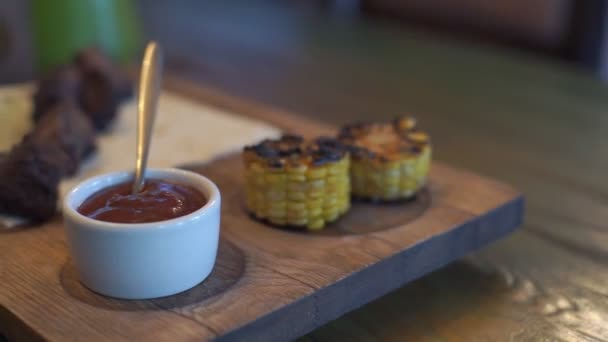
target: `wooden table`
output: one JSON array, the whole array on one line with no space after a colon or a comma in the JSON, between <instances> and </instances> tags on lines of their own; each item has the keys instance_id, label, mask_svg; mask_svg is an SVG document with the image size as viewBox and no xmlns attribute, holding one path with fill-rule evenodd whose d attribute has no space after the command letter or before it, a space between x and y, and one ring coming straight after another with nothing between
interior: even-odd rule
<instances>
[{"instance_id":1,"label":"wooden table","mask_svg":"<svg viewBox=\"0 0 608 342\"><path fill-rule=\"evenodd\" d=\"M229 92L336 124L355 119L384 119L406 112L414 113L433 135L438 159L512 183L528 195L528 211L523 229L511 237L402 288L335 321L302 338L306 341L392 341L561 340L608 341L608 161L601 152L608 146L608 92L604 84L565 65L554 65L530 55L445 40L386 24L333 17L285 7L218 5L149 1L143 11L149 34L161 40L167 49L172 70L195 81L208 83Z\"/></svg>"}]
</instances>

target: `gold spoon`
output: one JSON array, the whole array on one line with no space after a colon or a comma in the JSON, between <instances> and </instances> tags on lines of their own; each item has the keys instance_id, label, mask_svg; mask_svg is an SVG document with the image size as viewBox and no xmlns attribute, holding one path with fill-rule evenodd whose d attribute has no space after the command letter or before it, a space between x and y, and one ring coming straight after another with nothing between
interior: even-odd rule
<instances>
[{"instance_id":1,"label":"gold spoon","mask_svg":"<svg viewBox=\"0 0 608 342\"><path fill-rule=\"evenodd\" d=\"M140 192L143 188L145 180L145 175L152 132L162 80L162 52L160 47L155 41L148 43L146 48L142 64L139 84L137 109L138 113L137 128L137 136L136 159L135 177L132 191L134 194Z\"/></svg>"}]
</instances>

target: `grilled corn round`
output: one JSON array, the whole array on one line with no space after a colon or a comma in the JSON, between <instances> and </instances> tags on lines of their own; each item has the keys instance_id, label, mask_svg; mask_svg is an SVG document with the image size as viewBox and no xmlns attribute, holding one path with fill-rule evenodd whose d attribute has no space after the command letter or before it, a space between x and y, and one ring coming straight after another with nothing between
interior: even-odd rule
<instances>
[{"instance_id":1,"label":"grilled corn round","mask_svg":"<svg viewBox=\"0 0 608 342\"><path fill-rule=\"evenodd\" d=\"M245 167L246 193L246 204L250 213L258 218L279 226L303 227L313 231L323 229L327 223L334 221L350 208L350 184L349 173L350 161L349 154L345 147L335 139L321 138L308 142L298 136L286 135L276 140L265 140L256 145L244 147L243 158Z\"/></svg>"},{"instance_id":2,"label":"grilled corn round","mask_svg":"<svg viewBox=\"0 0 608 342\"><path fill-rule=\"evenodd\" d=\"M339 134L339 140L349 148L351 155L351 176L352 196L359 198L373 200L389 201L410 198L425 185L431 160L431 148L429 136L424 132L417 129L415 119L410 117L403 117L388 123L365 123L348 125L342 128Z\"/></svg>"}]
</instances>

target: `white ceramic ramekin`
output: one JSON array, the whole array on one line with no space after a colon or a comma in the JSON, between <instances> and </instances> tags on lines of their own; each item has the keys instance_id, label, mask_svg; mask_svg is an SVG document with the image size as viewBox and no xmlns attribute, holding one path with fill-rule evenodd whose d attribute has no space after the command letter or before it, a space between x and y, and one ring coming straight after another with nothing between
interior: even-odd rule
<instances>
[{"instance_id":1,"label":"white ceramic ramekin","mask_svg":"<svg viewBox=\"0 0 608 342\"><path fill-rule=\"evenodd\" d=\"M63 211L66 233L71 254L83 284L96 292L113 297L129 299L155 298L175 294L193 287L204 280L210 274L215 262L219 238L221 197L217 186L207 178L192 172L175 169L148 169L145 177L177 182L191 186L202 192L207 199L207 203L200 209L190 214L170 220L148 223L131 224L127 223L111 223L92 219L78 213L77 208L90 196L100 190L132 179L132 172L117 172L94 177L79 184L65 196L63 203Z\"/></svg>"}]
</instances>

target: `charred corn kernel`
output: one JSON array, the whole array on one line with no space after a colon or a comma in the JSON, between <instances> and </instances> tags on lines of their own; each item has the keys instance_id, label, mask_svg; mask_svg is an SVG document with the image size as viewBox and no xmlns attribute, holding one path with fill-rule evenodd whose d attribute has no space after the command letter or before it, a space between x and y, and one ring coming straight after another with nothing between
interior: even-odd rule
<instances>
[{"instance_id":1,"label":"charred corn kernel","mask_svg":"<svg viewBox=\"0 0 608 342\"><path fill-rule=\"evenodd\" d=\"M337 209L335 210L329 211L325 211L324 214L323 219L324 217L325 221L331 222L336 220L340 214L338 210Z\"/></svg>"},{"instance_id":2,"label":"charred corn kernel","mask_svg":"<svg viewBox=\"0 0 608 342\"><path fill-rule=\"evenodd\" d=\"M271 202L267 204L267 208L270 210L286 210L287 208L287 203L285 202Z\"/></svg>"},{"instance_id":3,"label":"charred corn kernel","mask_svg":"<svg viewBox=\"0 0 608 342\"><path fill-rule=\"evenodd\" d=\"M320 207L323 205L324 199L322 198L318 198L314 199L310 198L306 201L308 209L309 208Z\"/></svg>"},{"instance_id":4,"label":"charred corn kernel","mask_svg":"<svg viewBox=\"0 0 608 342\"><path fill-rule=\"evenodd\" d=\"M407 160L405 161L404 161L401 167L400 172L401 175L409 176L413 174L415 171L415 166L417 165L412 162Z\"/></svg>"},{"instance_id":5,"label":"charred corn kernel","mask_svg":"<svg viewBox=\"0 0 608 342\"><path fill-rule=\"evenodd\" d=\"M328 176L326 179L327 184L335 184L340 181L341 178L337 176L331 175L333 176Z\"/></svg>"},{"instance_id":6,"label":"charred corn kernel","mask_svg":"<svg viewBox=\"0 0 608 342\"><path fill-rule=\"evenodd\" d=\"M387 199L395 199L399 197L400 193L400 188L398 187L388 187L385 191L384 189L384 194Z\"/></svg>"},{"instance_id":7,"label":"charred corn kernel","mask_svg":"<svg viewBox=\"0 0 608 342\"><path fill-rule=\"evenodd\" d=\"M288 174L287 177L288 181L293 182L293 181L300 182L304 182L307 180L305 174Z\"/></svg>"},{"instance_id":8,"label":"charred corn kernel","mask_svg":"<svg viewBox=\"0 0 608 342\"><path fill-rule=\"evenodd\" d=\"M287 215L287 211L285 209L273 208L269 208L267 212L268 215L266 216L270 217L283 218Z\"/></svg>"},{"instance_id":9,"label":"charred corn kernel","mask_svg":"<svg viewBox=\"0 0 608 342\"><path fill-rule=\"evenodd\" d=\"M381 171L378 172L380 173L382 179L393 178L399 178L400 176L400 172L399 168L391 168L389 169L385 169Z\"/></svg>"},{"instance_id":10,"label":"charred corn kernel","mask_svg":"<svg viewBox=\"0 0 608 342\"><path fill-rule=\"evenodd\" d=\"M400 188L405 189L413 190L417 187L418 183L418 179L413 177L410 177L410 178L403 180L402 181L400 184Z\"/></svg>"},{"instance_id":11,"label":"charred corn kernel","mask_svg":"<svg viewBox=\"0 0 608 342\"><path fill-rule=\"evenodd\" d=\"M287 211L287 217L298 218L308 217L308 210L304 208L305 209L296 209L288 208Z\"/></svg>"},{"instance_id":12,"label":"charred corn kernel","mask_svg":"<svg viewBox=\"0 0 608 342\"><path fill-rule=\"evenodd\" d=\"M308 188L311 189L322 189L325 187L325 183L326 183L324 179L317 179L313 180L310 180L308 183Z\"/></svg>"},{"instance_id":13,"label":"charred corn kernel","mask_svg":"<svg viewBox=\"0 0 608 342\"><path fill-rule=\"evenodd\" d=\"M304 181L300 182L289 182L287 185L287 191L291 193L305 192L309 187L308 183Z\"/></svg>"},{"instance_id":14,"label":"charred corn kernel","mask_svg":"<svg viewBox=\"0 0 608 342\"><path fill-rule=\"evenodd\" d=\"M395 189L399 189L400 181L401 180L397 177L390 177L392 178L388 178L384 179L384 181L382 185L382 187L388 189L386 190Z\"/></svg>"},{"instance_id":15,"label":"charred corn kernel","mask_svg":"<svg viewBox=\"0 0 608 342\"><path fill-rule=\"evenodd\" d=\"M291 165L286 168L286 172L288 175L297 174L304 174L305 176L307 169L308 171L308 166L306 165L301 165L291 166Z\"/></svg>"},{"instance_id":16,"label":"charred corn kernel","mask_svg":"<svg viewBox=\"0 0 608 342\"><path fill-rule=\"evenodd\" d=\"M338 198L336 197L327 197L324 202L323 207L325 208L334 206L338 201Z\"/></svg>"},{"instance_id":17,"label":"charred corn kernel","mask_svg":"<svg viewBox=\"0 0 608 342\"><path fill-rule=\"evenodd\" d=\"M278 225L285 225L287 224L287 220L285 218L281 217L270 217L269 220L272 223Z\"/></svg>"},{"instance_id":18,"label":"charred corn kernel","mask_svg":"<svg viewBox=\"0 0 608 342\"><path fill-rule=\"evenodd\" d=\"M244 151L246 204L249 211L258 218L266 220L276 225L286 225L303 227L312 230L323 229L326 224L336 219L350 208L350 157L347 151L335 140L321 138L311 142L305 142L299 137L285 136L278 140L267 140L257 145L246 147Z\"/></svg>"},{"instance_id":19,"label":"charred corn kernel","mask_svg":"<svg viewBox=\"0 0 608 342\"><path fill-rule=\"evenodd\" d=\"M351 193L356 197L374 200L393 200L411 197L425 185L431 160L431 146L428 134L416 128L416 120L412 118L400 118L391 123L380 123L358 124L343 127L339 135L339 140L350 148L351 153L350 168L350 183Z\"/></svg>"},{"instance_id":20,"label":"charred corn kernel","mask_svg":"<svg viewBox=\"0 0 608 342\"><path fill-rule=\"evenodd\" d=\"M280 184L285 182L286 178L284 174L276 173L273 173L269 174L265 174L264 176L264 180L269 184Z\"/></svg>"},{"instance_id":21,"label":"charred corn kernel","mask_svg":"<svg viewBox=\"0 0 608 342\"><path fill-rule=\"evenodd\" d=\"M308 229L313 231L317 230L321 230L325 225L325 222L323 218L318 218L313 220L312 220L308 223L307 227Z\"/></svg>"},{"instance_id":22,"label":"charred corn kernel","mask_svg":"<svg viewBox=\"0 0 608 342\"><path fill-rule=\"evenodd\" d=\"M266 193L266 198L270 201L276 202L277 201L284 201L286 198L286 192L284 191L270 191Z\"/></svg>"},{"instance_id":23,"label":"charred corn kernel","mask_svg":"<svg viewBox=\"0 0 608 342\"><path fill-rule=\"evenodd\" d=\"M304 215L290 216L288 214L287 218L287 222L293 225L306 225L306 224L308 220L308 216L306 215ZM302 222L303 220L303 223L296 224L295 222Z\"/></svg>"},{"instance_id":24,"label":"charred corn kernel","mask_svg":"<svg viewBox=\"0 0 608 342\"><path fill-rule=\"evenodd\" d=\"M327 192L321 191L310 191L306 194L305 194L310 200L319 199L323 199L323 198L326 193Z\"/></svg>"},{"instance_id":25,"label":"charred corn kernel","mask_svg":"<svg viewBox=\"0 0 608 342\"><path fill-rule=\"evenodd\" d=\"M327 204L322 208L323 212L323 213L334 212L339 211L339 207L337 202L335 202L331 204Z\"/></svg>"},{"instance_id":26,"label":"charred corn kernel","mask_svg":"<svg viewBox=\"0 0 608 342\"><path fill-rule=\"evenodd\" d=\"M327 191L332 192L350 192L350 187L349 189L348 184L333 184L335 185L330 185L327 187Z\"/></svg>"},{"instance_id":27,"label":"charred corn kernel","mask_svg":"<svg viewBox=\"0 0 608 342\"><path fill-rule=\"evenodd\" d=\"M308 215L309 213L310 217L317 217L321 215L323 211L321 207L316 207L308 210Z\"/></svg>"},{"instance_id":28,"label":"charred corn kernel","mask_svg":"<svg viewBox=\"0 0 608 342\"><path fill-rule=\"evenodd\" d=\"M351 207L351 205L350 201L343 201L340 205L340 209L342 213L344 213L348 211Z\"/></svg>"},{"instance_id":29,"label":"charred corn kernel","mask_svg":"<svg viewBox=\"0 0 608 342\"><path fill-rule=\"evenodd\" d=\"M308 219L306 218L301 218L299 219L287 220L288 224L295 226L306 226L308 222Z\"/></svg>"},{"instance_id":30,"label":"charred corn kernel","mask_svg":"<svg viewBox=\"0 0 608 342\"><path fill-rule=\"evenodd\" d=\"M287 207L287 216L296 217L303 217L308 216L308 210L305 205L302 207Z\"/></svg>"},{"instance_id":31,"label":"charred corn kernel","mask_svg":"<svg viewBox=\"0 0 608 342\"><path fill-rule=\"evenodd\" d=\"M306 175L308 179L324 179L327 173L327 172L326 168L321 167L319 168L311 168L307 170Z\"/></svg>"},{"instance_id":32,"label":"charred corn kernel","mask_svg":"<svg viewBox=\"0 0 608 342\"><path fill-rule=\"evenodd\" d=\"M286 204L286 208L287 206L288 210L306 210L307 207L305 202L297 202L291 201L287 203Z\"/></svg>"},{"instance_id":33,"label":"charred corn kernel","mask_svg":"<svg viewBox=\"0 0 608 342\"><path fill-rule=\"evenodd\" d=\"M305 201L307 196L307 194L302 192L288 192L287 196L287 200L290 202L297 201Z\"/></svg>"},{"instance_id":34,"label":"charred corn kernel","mask_svg":"<svg viewBox=\"0 0 608 342\"><path fill-rule=\"evenodd\" d=\"M327 169L327 173L330 175L337 177L342 173L344 169L342 167L334 166L336 167L331 167Z\"/></svg>"}]
</instances>

